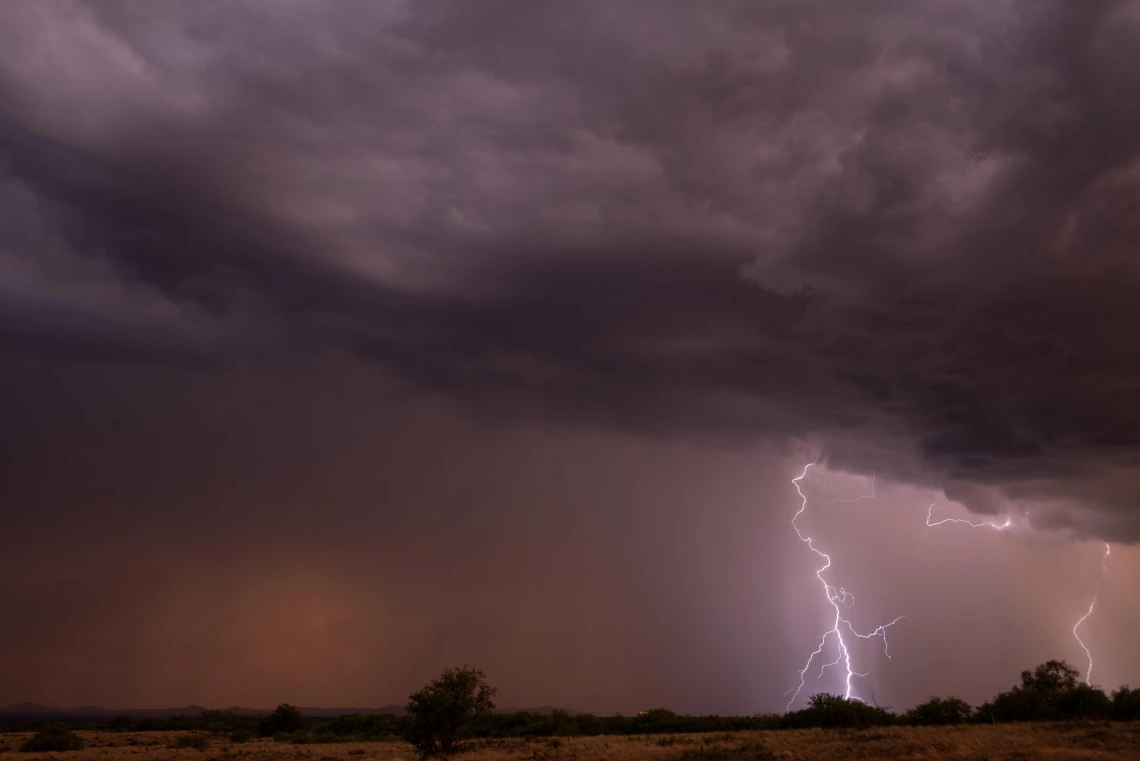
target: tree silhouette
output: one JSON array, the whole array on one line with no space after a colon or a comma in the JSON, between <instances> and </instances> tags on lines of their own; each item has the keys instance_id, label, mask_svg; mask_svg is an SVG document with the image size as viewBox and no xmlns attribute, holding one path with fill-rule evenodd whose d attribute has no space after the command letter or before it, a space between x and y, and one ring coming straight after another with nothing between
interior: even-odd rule
<instances>
[{"instance_id":1,"label":"tree silhouette","mask_svg":"<svg viewBox=\"0 0 1140 761\"><path fill-rule=\"evenodd\" d=\"M270 714L264 717L259 723L259 733L264 736L270 736L280 733L290 733L297 732L305 728L307 724L306 718L297 708L289 704L281 704Z\"/></svg>"},{"instance_id":2,"label":"tree silhouette","mask_svg":"<svg viewBox=\"0 0 1140 761\"><path fill-rule=\"evenodd\" d=\"M1051 660L1021 674L1021 684L1006 692L1001 693L978 708L977 719L994 721L1036 721L1072 718L1105 718L1113 712L1113 702L1099 689L1079 682L1079 671L1063 661Z\"/></svg>"},{"instance_id":3,"label":"tree silhouette","mask_svg":"<svg viewBox=\"0 0 1140 761\"><path fill-rule=\"evenodd\" d=\"M1023 671L1021 675L1021 689L1031 691L1047 699L1055 698L1065 692L1075 689L1079 682L1079 672L1064 661L1051 660L1038 666L1032 671Z\"/></svg>"},{"instance_id":4,"label":"tree silhouette","mask_svg":"<svg viewBox=\"0 0 1140 761\"><path fill-rule=\"evenodd\" d=\"M459 737L463 725L473 720L490 714L494 707L492 699L498 690L488 685L483 671L465 667L448 669L438 678L411 696L405 708L408 716L406 738L423 758L450 755L460 748Z\"/></svg>"}]
</instances>

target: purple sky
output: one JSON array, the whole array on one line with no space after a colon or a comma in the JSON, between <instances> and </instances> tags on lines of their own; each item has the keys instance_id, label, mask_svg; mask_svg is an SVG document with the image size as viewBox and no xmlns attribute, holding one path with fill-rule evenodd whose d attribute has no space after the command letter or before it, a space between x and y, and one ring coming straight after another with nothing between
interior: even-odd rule
<instances>
[{"instance_id":1,"label":"purple sky","mask_svg":"<svg viewBox=\"0 0 1140 761\"><path fill-rule=\"evenodd\" d=\"M934 692L981 701L1048 657L1086 665L1070 630L1096 589L1104 541L1115 548L1088 633L1100 684L1140 683L1136 657L1140 514L1140 68L1134 64L1140 9L1136 2L414 2L56 3L0 4L0 607L0 701L124 706L396 703L444 667L466 662L486 669L505 703L628 712L655 705L696 712L776 711L829 620L811 556L788 523L800 503L790 479L814 461L803 525L833 557L828 581L856 593L852 622L865 630L899 615L888 662L875 642L858 644L859 694L902 709ZM943 516L1016 522L1004 533L949 523L923 537L928 504ZM875 500L815 505L865 493L875 473ZM808 689L840 689L835 670Z\"/></svg>"}]
</instances>

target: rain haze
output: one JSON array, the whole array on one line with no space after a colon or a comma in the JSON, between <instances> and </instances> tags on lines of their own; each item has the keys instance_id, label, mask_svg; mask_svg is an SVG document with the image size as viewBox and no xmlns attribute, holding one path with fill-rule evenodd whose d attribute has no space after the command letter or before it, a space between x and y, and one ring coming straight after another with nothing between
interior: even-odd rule
<instances>
[{"instance_id":1,"label":"rain haze","mask_svg":"<svg viewBox=\"0 0 1140 761\"><path fill-rule=\"evenodd\" d=\"M856 596L844 615L862 633L890 622L888 658L881 638L852 642L856 695L901 710L938 693L981 703L1048 658L1089 667L1072 627L1098 598L1080 633L1094 660L1090 680L1108 689L1140 682L1140 550L1140 71L1138 2L606 2L74 2L0 3L0 703L126 707L396 704L446 667L467 663L487 671L502 704L630 713L657 706L698 714L779 712L835 614L814 574L821 564L796 529L832 558L827 581ZM843 668L812 669L803 692L843 692Z\"/></svg>"}]
</instances>

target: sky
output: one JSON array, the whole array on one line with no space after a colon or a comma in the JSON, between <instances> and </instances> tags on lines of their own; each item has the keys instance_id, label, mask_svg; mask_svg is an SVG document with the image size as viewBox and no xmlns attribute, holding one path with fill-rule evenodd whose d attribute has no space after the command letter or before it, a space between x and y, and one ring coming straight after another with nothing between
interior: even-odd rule
<instances>
[{"instance_id":1,"label":"sky","mask_svg":"<svg viewBox=\"0 0 1140 761\"><path fill-rule=\"evenodd\" d=\"M981 702L1050 657L1088 666L1072 629L1100 587L1096 610L1081 628L1099 685L1140 684L1140 666L1129 650L1140 628L1140 405L1140 69L1134 65L1140 3L1119 1L584 2L81 2L0 3L0 701L113 707L395 704L449 665L482 667L506 704L627 713L659 705L696 714L779 711L834 615L796 526L833 560L825 579L858 601L843 613L861 633L891 621L889 659L878 640L853 642L856 696L902 709L936 693ZM843 692L842 669L811 670L804 690ZM929 515L1010 526L927 525Z\"/></svg>"}]
</instances>

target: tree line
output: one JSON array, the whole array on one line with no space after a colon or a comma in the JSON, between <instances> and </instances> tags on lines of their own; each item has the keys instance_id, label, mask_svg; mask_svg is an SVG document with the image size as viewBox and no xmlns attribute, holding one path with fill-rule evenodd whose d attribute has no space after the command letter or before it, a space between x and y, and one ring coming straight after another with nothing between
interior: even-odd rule
<instances>
[{"instance_id":1,"label":"tree line","mask_svg":"<svg viewBox=\"0 0 1140 761\"><path fill-rule=\"evenodd\" d=\"M494 690L479 669L452 668L409 698L404 714L346 715L330 718L305 717L298 709L285 703L269 714L249 716L220 711L205 711L201 715L164 718L118 716L104 722L72 722L65 726L25 720L7 723L6 729L39 731L26 746L28 750L63 750L75 748L78 738L67 730L81 728L128 732L185 730L225 735L239 744L257 736L295 743L316 743L407 739L423 757L450 755L469 739L687 733L839 727L857 728L890 725L943 725L973 722L997 723L1035 721L1084 720L1140 720L1140 690L1124 686L1110 694L1081 682L1077 671L1064 661L1050 661L1022 674L1019 684L975 708L957 697L933 697L903 713L825 692L811 695L805 708L781 714L772 713L749 716L696 716L679 714L663 708L641 712L637 716L577 714L556 710L548 714L494 712Z\"/></svg>"}]
</instances>

